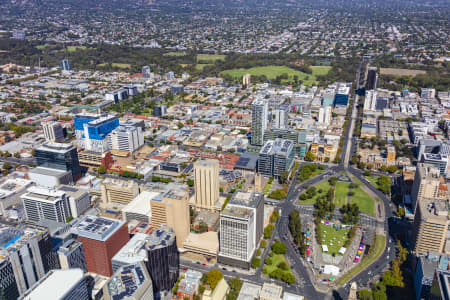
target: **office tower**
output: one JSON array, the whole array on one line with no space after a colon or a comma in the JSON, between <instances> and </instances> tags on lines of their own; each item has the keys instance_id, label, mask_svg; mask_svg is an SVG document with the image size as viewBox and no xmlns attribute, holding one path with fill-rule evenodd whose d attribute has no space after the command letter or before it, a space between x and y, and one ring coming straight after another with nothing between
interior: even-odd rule
<instances>
[{"instance_id":1,"label":"office tower","mask_svg":"<svg viewBox=\"0 0 450 300\"><path fill-rule=\"evenodd\" d=\"M110 179L105 179L100 185L102 200L102 204L106 206L107 204L114 203L121 204L125 205L131 202L139 193L139 184L132 180L128 180Z\"/></svg>"},{"instance_id":2,"label":"office tower","mask_svg":"<svg viewBox=\"0 0 450 300\"><path fill-rule=\"evenodd\" d=\"M16 39L23 40L26 38L26 34L25 33L23 30L14 30L12 33L12 39Z\"/></svg>"},{"instance_id":3,"label":"office tower","mask_svg":"<svg viewBox=\"0 0 450 300\"><path fill-rule=\"evenodd\" d=\"M83 244L79 241L74 239L70 239L65 242L59 247L57 252L60 263L61 269L72 269L77 268L81 269L85 272L87 272L86 258L84 252Z\"/></svg>"},{"instance_id":4,"label":"office tower","mask_svg":"<svg viewBox=\"0 0 450 300\"><path fill-rule=\"evenodd\" d=\"M175 78L174 72L172 71L170 71L166 73L165 76L166 80L174 80Z\"/></svg>"},{"instance_id":5,"label":"office tower","mask_svg":"<svg viewBox=\"0 0 450 300\"><path fill-rule=\"evenodd\" d=\"M86 113L77 115L74 119L75 134L77 139L77 143L80 148L95 152L105 152L109 150L108 139L108 135L119 126L119 120L114 115L102 114L93 114Z\"/></svg>"},{"instance_id":6,"label":"office tower","mask_svg":"<svg viewBox=\"0 0 450 300\"><path fill-rule=\"evenodd\" d=\"M33 186L28 188L26 193L21 196L24 206L27 219L31 221L38 222L42 220L48 220L65 223L68 218L72 216L70 209L68 196L62 191L41 187Z\"/></svg>"},{"instance_id":7,"label":"office tower","mask_svg":"<svg viewBox=\"0 0 450 300\"><path fill-rule=\"evenodd\" d=\"M112 150L116 150L128 152L133 152L140 148L144 143L144 136L141 128L133 126L123 126L121 125L112 131L109 135L109 148Z\"/></svg>"},{"instance_id":8,"label":"office tower","mask_svg":"<svg viewBox=\"0 0 450 300\"><path fill-rule=\"evenodd\" d=\"M88 192L84 189L79 188L72 186L62 185L57 189L65 193L69 200L69 205L71 214L73 218L77 218L83 213L90 208L91 203L90 200L90 196Z\"/></svg>"},{"instance_id":9,"label":"office tower","mask_svg":"<svg viewBox=\"0 0 450 300\"><path fill-rule=\"evenodd\" d=\"M251 144L257 146L262 146L264 143L264 133L267 127L268 113L268 102L262 99L258 99L253 102L252 107L252 116L251 139Z\"/></svg>"},{"instance_id":10,"label":"office tower","mask_svg":"<svg viewBox=\"0 0 450 300\"><path fill-rule=\"evenodd\" d=\"M378 75L377 72L377 67L369 67L367 75L366 90L376 90L377 86Z\"/></svg>"},{"instance_id":11,"label":"office tower","mask_svg":"<svg viewBox=\"0 0 450 300\"><path fill-rule=\"evenodd\" d=\"M322 104L323 107L332 106L334 105L335 95L335 89L328 88L324 91L323 95Z\"/></svg>"},{"instance_id":12,"label":"office tower","mask_svg":"<svg viewBox=\"0 0 450 300\"><path fill-rule=\"evenodd\" d=\"M86 262L88 272L91 272L106 276L110 276L113 274L111 260L114 255L127 243L129 239L127 226L125 222L118 220L101 217L91 216L84 216L72 227L71 232L77 236L79 241L83 243Z\"/></svg>"},{"instance_id":13,"label":"office tower","mask_svg":"<svg viewBox=\"0 0 450 300\"><path fill-rule=\"evenodd\" d=\"M63 59L61 62L61 70L64 71L71 71L71 68L70 63L68 59Z\"/></svg>"},{"instance_id":14,"label":"office tower","mask_svg":"<svg viewBox=\"0 0 450 300\"><path fill-rule=\"evenodd\" d=\"M194 163L195 196L195 207L199 209L215 210L216 203L219 199L219 164L218 160L199 160Z\"/></svg>"},{"instance_id":15,"label":"office tower","mask_svg":"<svg viewBox=\"0 0 450 300\"><path fill-rule=\"evenodd\" d=\"M250 269L251 260L262 236L264 224L264 194L239 190L237 190L220 214L220 237L218 262L220 263L247 269Z\"/></svg>"},{"instance_id":16,"label":"office tower","mask_svg":"<svg viewBox=\"0 0 450 300\"><path fill-rule=\"evenodd\" d=\"M179 254L177 246L176 237L174 232L169 226L162 225L155 229L146 243L145 248L147 251L147 257L146 266L152 280L154 293L158 293L171 290L179 277Z\"/></svg>"},{"instance_id":17,"label":"office tower","mask_svg":"<svg viewBox=\"0 0 450 300\"><path fill-rule=\"evenodd\" d=\"M330 106L326 106L328 107L321 107L319 110L318 122L325 125L330 125L332 120L332 107Z\"/></svg>"},{"instance_id":18,"label":"office tower","mask_svg":"<svg viewBox=\"0 0 450 300\"><path fill-rule=\"evenodd\" d=\"M167 106L165 105L155 105L154 108L154 115L157 116L162 117L167 115Z\"/></svg>"},{"instance_id":19,"label":"office tower","mask_svg":"<svg viewBox=\"0 0 450 300\"><path fill-rule=\"evenodd\" d=\"M441 151L442 143L440 140L421 138L421 139L416 142L418 142L417 157L419 163L422 159L423 154L428 153L437 154Z\"/></svg>"},{"instance_id":20,"label":"office tower","mask_svg":"<svg viewBox=\"0 0 450 300\"><path fill-rule=\"evenodd\" d=\"M394 164L396 160L396 154L395 147L391 146L388 146L387 149L387 162L390 164Z\"/></svg>"},{"instance_id":21,"label":"office tower","mask_svg":"<svg viewBox=\"0 0 450 300\"><path fill-rule=\"evenodd\" d=\"M119 268L103 287L104 299L123 300L154 300L152 281L144 263L140 263L132 264Z\"/></svg>"},{"instance_id":22,"label":"office tower","mask_svg":"<svg viewBox=\"0 0 450 300\"><path fill-rule=\"evenodd\" d=\"M421 91L421 95L419 95L423 98L430 99L434 99L436 95L436 90L432 88L422 88Z\"/></svg>"},{"instance_id":23,"label":"office tower","mask_svg":"<svg viewBox=\"0 0 450 300\"><path fill-rule=\"evenodd\" d=\"M131 264L135 264L147 260L147 252L145 249L145 245L149 238L149 235L144 233L136 233L114 256L112 259L112 268L114 273L120 268Z\"/></svg>"},{"instance_id":24,"label":"office tower","mask_svg":"<svg viewBox=\"0 0 450 300\"><path fill-rule=\"evenodd\" d=\"M335 106L347 106L349 101L350 87L346 85L342 84L339 84L336 90L335 99L334 104L335 102Z\"/></svg>"},{"instance_id":25,"label":"office tower","mask_svg":"<svg viewBox=\"0 0 450 300\"><path fill-rule=\"evenodd\" d=\"M411 193L413 213L416 209L417 203L424 198L432 199L438 197L440 181L440 173L439 169L431 165L426 164L422 163L418 163L416 170L415 176Z\"/></svg>"},{"instance_id":26,"label":"office tower","mask_svg":"<svg viewBox=\"0 0 450 300\"><path fill-rule=\"evenodd\" d=\"M280 286L274 283L269 283L265 282L262 287L260 292L259 299L262 300L276 300L281 299L282 292L283 288Z\"/></svg>"},{"instance_id":27,"label":"office tower","mask_svg":"<svg viewBox=\"0 0 450 300\"><path fill-rule=\"evenodd\" d=\"M45 139L49 142L55 142L58 140L62 140L64 139L64 135L62 126L59 122L53 121L49 121L51 122L44 122L42 125Z\"/></svg>"},{"instance_id":28,"label":"office tower","mask_svg":"<svg viewBox=\"0 0 450 300\"><path fill-rule=\"evenodd\" d=\"M281 105L276 109L272 111L272 117L273 127L279 129L285 129L288 127L289 121L289 113L290 105L289 103L285 103Z\"/></svg>"},{"instance_id":29,"label":"office tower","mask_svg":"<svg viewBox=\"0 0 450 300\"><path fill-rule=\"evenodd\" d=\"M131 97L138 95L138 90L137 86L136 86L132 84L126 84L128 85L124 85L123 88L124 89L127 91L128 96L132 96Z\"/></svg>"},{"instance_id":30,"label":"office tower","mask_svg":"<svg viewBox=\"0 0 450 300\"><path fill-rule=\"evenodd\" d=\"M389 98L387 97L377 97L376 100L376 110L379 111L383 111L385 109L389 108Z\"/></svg>"},{"instance_id":31,"label":"office tower","mask_svg":"<svg viewBox=\"0 0 450 300\"><path fill-rule=\"evenodd\" d=\"M262 174L267 177L272 177L279 178L283 171L290 171L293 165L294 161L294 146L293 142L289 140L280 139L276 139L271 141L267 141L264 146L259 153L258 168L258 172Z\"/></svg>"},{"instance_id":32,"label":"office tower","mask_svg":"<svg viewBox=\"0 0 450 300\"><path fill-rule=\"evenodd\" d=\"M449 223L448 218L448 212L446 200L440 199L421 198L418 201L414 219L414 251L415 255L426 255L431 252L434 253L439 253L443 252Z\"/></svg>"},{"instance_id":33,"label":"office tower","mask_svg":"<svg viewBox=\"0 0 450 300\"><path fill-rule=\"evenodd\" d=\"M46 143L41 146L35 149L35 155L37 162L38 166L39 166L51 169L56 169L65 171L69 171L72 173L73 181L78 180L81 176L81 169L79 164L77 150L72 144L58 143Z\"/></svg>"},{"instance_id":34,"label":"office tower","mask_svg":"<svg viewBox=\"0 0 450 300\"><path fill-rule=\"evenodd\" d=\"M19 299L22 300L33 300L37 299L56 300L90 300L86 279L83 270L79 269L65 269L63 270L52 270L47 275L34 285Z\"/></svg>"},{"instance_id":35,"label":"office tower","mask_svg":"<svg viewBox=\"0 0 450 300\"><path fill-rule=\"evenodd\" d=\"M421 162L431 165L432 165L439 169L441 175L447 176L446 175L447 173L449 160L448 159L448 155L435 154L429 153L424 153L422 157Z\"/></svg>"},{"instance_id":36,"label":"office tower","mask_svg":"<svg viewBox=\"0 0 450 300\"><path fill-rule=\"evenodd\" d=\"M247 86L247 88L250 84L251 76L250 74L247 74L243 75L243 83L242 81L243 86Z\"/></svg>"},{"instance_id":37,"label":"office tower","mask_svg":"<svg viewBox=\"0 0 450 300\"><path fill-rule=\"evenodd\" d=\"M177 244L179 248L182 248L185 240L189 234L190 230L189 199L189 194L187 186L171 184L167 187L167 191L158 196L155 197L150 200L152 224L153 228L158 228L162 225L166 225L172 228L177 237Z\"/></svg>"},{"instance_id":38,"label":"office tower","mask_svg":"<svg viewBox=\"0 0 450 300\"><path fill-rule=\"evenodd\" d=\"M376 111L377 101L377 91L375 90L370 90L366 91L364 103L364 108L363 106L364 111Z\"/></svg>"},{"instance_id":39,"label":"office tower","mask_svg":"<svg viewBox=\"0 0 450 300\"><path fill-rule=\"evenodd\" d=\"M151 70L149 66L143 66L142 69L142 77L146 79L149 79L151 76Z\"/></svg>"},{"instance_id":40,"label":"office tower","mask_svg":"<svg viewBox=\"0 0 450 300\"><path fill-rule=\"evenodd\" d=\"M48 233L44 228L22 227L15 227L8 225L0 224L0 289L6 299L17 299L18 296L22 295L51 269L57 267L52 262L54 254L52 251L52 243Z\"/></svg>"}]
</instances>

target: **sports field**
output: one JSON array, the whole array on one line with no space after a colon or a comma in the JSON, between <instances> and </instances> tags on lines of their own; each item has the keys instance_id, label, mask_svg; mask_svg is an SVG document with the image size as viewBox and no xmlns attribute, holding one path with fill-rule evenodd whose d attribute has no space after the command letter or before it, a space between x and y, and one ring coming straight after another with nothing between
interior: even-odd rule
<instances>
[{"instance_id":1,"label":"sports field","mask_svg":"<svg viewBox=\"0 0 450 300\"><path fill-rule=\"evenodd\" d=\"M169 52L164 54L164 56L185 56L186 54L186 52L182 51L184 52Z\"/></svg>"},{"instance_id":2,"label":"sports field","mask_svg":"<svg viewBox=\"0 0 450 300\"><path fill-rule=\"evenodd\" d=\"M213 54L198 54L197 57L197 61L212 63L213 63L218 60L224 60L226 56L227 55Z\"/></svg>"},{"instance_id":3,"label":"sports field","mask_svg":"<svg viewBox=\"0 0 450 300\"><path fill-rule=\"evenodd\" d=\"M131 65L130 64L122 63L112 63L112 67L124 69L127 69L131 67ZM96 66L103 67L107 65L107 64L108 63L103 63Z\"/></svg>"}]
</instances>

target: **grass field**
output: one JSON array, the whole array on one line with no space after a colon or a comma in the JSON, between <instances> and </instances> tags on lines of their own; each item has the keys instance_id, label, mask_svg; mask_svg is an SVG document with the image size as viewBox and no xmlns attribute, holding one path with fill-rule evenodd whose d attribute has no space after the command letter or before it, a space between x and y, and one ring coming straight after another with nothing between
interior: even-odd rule
<instances>
[{"instance_id":1,"label":"grass field","mask_svg":"<svg viewBox=\"0 0 450 300\"><path fill-rule=\"evenodd\" d=\"M131 68L131 65L130 64L122 63L112 63L112 67L116 68L127 69ZM103 63L96 66L100 67L103 67L107 65L107 63Z\"/></svg>"},{"instance_id":2,"label":"grass field","mask_svg":"<svg viewBox=\"0 0 450 300\"><path fill-rule=\"evenodd\" d=\"M336 285L340 286L346 283L375 261L384 251L386 244L386 237L382 235L376 235L376 238L374 248L371 253L367 256L363 256L362 261L355 267L341 277L336 281Z\"/></svg>"},{"instance_id":3,"label":"grass field","mask_svg":"<svg viewBox=\"0 0 450 300\"><path fill-rule=\"evenodd\" d=\"M272 264L270 265L265 265L263 269L264 269L266 274L270 274L273 271L277 269L278 264L282 262L286 262L284 255L280 254L274 254L271 258L272 260ZM284 272L291 272L290 268L288 267L289 269L286 271Z\"/></svg>"},{"instance_id":4,"label":"grass field","mask_svg":"<svg viewBox=\"0 0 450 300\"><path fill-rule=\"evenodd\" d=\"M204 67L214 65L212 64L196 64L195 67L197 70L203 70Z\"/></svg>"},{"instance_id":5,"label":"grass field","mask_svg":"<svg viewBox=\"0 0 450 300\"><path fill-rule=\"evenodd\" d=\"M213 63L218 60L224 60L226 56L227 55L209 54L198 54L197 57L197 61L205 61L211 63Z\"/></svg>"},{"instance_id":6,"label":"grass field","mask_svg":"<svg viewBox=\"0 0 450 300\"><path fill-rule=\"evenodd\" d=\"M393 68L381 68L380 70L380 74L383 75L405 76L413 76L413 77L419 74L426 74L426 71L420 70L403 69Z\"/></svg>"},{"instance_id":7,"label":"grass field","mask_svg":"<svg viewBox=\"0 0 450 300\"><path fill-rule=\"evenodd\" d=\"M328 249L328 250L327 254L331 254L335 253L336 255L340 255L338 252L343 245L344 245L348 238L348 235L349 229L346 229L336 230L331 226L322 224L321 223L319 227L322 235L322 245L327 245Z\"/></svg>"},{"instance_id":8,"label":"grass field","mask_svg":"<svg viewBox=\"0 0 450 300\"><path fill-rule=\"evenodd\" d=\"M36 49L40 50L44 49L50 45L47 44L43 44L45 45L40 45L36 46Z\"/></svg>"},{"instance_id":9,"label":"grass field","mask_svg":"<svg viewBox=\"0 0 450 300\"><path fill-rule=\"evenodd\" d=\"M348 203L348 197L349 187L349 183L347 182L337 182L336 187L335 193L335 197L334 201L337 207L340 207Z\"/></svg>"},{"instance_id":10,"label":"grass field","mask_svg":"<svg viewBox=\"0 0 450 300\"><path fill-rule=\"evenodd\" d=\"M186 54L186 52L167 52L169 53L165 53L164 56L185 56Z\"/></svg>"},{"instance_id":11,"label":"grass field","mask_svg":"<svg viewBox=\"0 0 450 300\"><path fill-rule=\"evenodd\" d=\"M357 189L353 189L354 194L351 198L351 203L356 203L359 207L361 212L363 212L372 215L374 214L374 201L359 185Z\"/></svg>"},{"instance_id":12,"label":"grass field","mask_svg":"<svg viewBox=\"0 0 450 300\"><path fill-rule=\"evenodd\" d=\"M283 74L287 74L290 81L293 81L295 75L297 75L299 80L302 80L304 85L312 85L317 83L316 79L316 75L322 75L327 74L331 67L324 66L318 66L312 67L312 74L308 74L293 69L285 66L265 66L263 67L256 67L248 69L238 69L226 70L220 73L223 75L229 75L235 78L240 78L244 75L248 73L248 74L257 76L266 75L268 79L274 79L278 76Z\"/></svg>"},{"instance_id":13,"label":"grass field","mask_svg":"<svg viewBox=\"0 0 450 300\"><path fill-rule=\"evenodd\" d=\"M315 197L308 199L299 201L300 204L315 204L318 198L319 198L324 195L326 195L331 186L327 180L325 180L314 186L315 187L317 192ZM318 190L322 190L322 192L318 194Z\"/></svg>"},{"instance_id":14,"label":"grass field","mask_svg":"<svg viewBox=\"0 0 450 300\"><path fill-rule=\"evenodd\" d=\"M67 49L68 52L74 52L78 50L84 50L88 49L84 46L68 46Z\"/></svg>"}]
</instances>

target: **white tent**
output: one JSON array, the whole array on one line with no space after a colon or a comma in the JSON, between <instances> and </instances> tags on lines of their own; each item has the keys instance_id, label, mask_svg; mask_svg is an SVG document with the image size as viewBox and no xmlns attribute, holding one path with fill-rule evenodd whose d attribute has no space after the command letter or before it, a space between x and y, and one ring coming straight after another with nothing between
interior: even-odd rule
<instances>
[{"instance_id":1,"label":"white tent","mask_svg":"<svg viewBox=\"0 0 450 300\"><path fill-rule=\"evenodd\" d=\"M345 254L346 248L343 247L342 246L338 252L343 255Z\"/></svg>"},{"instance_id":2,"label":"white tent","mask_svg":"<svg viewBox=\"0 0 450 300\"><path fill-rule=\"evenodd\" d=\"M323 273L326 274L330 274L336 276L339 274L339 268L337 266L331 265L326 265L325 264Z\"/></svg>"},{"instance_id":3,"label":"white tent","mask_svg":"<svg viewBox=\"0 0 450 300\"><path fill-rule=\"evenodd\" d=\"M324 252L328 252L328 248L327 245L322 245L322 251Z\"/></svg>"}]
</instances>

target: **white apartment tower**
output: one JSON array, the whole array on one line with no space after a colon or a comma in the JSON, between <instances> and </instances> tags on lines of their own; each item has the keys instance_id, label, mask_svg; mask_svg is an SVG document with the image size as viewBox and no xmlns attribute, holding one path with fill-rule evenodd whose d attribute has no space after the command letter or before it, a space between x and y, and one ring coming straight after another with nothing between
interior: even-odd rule
<instances>
[{"instance_id":1,"label":"white apartment tower","mask_svg":"<svg viewBox=\"0 0 450 300\"><path fill-rule=\"evenodd\" d=\"M332 120L332 110L331 106L327 106L325 107L321 107L319 110L318 122L326 125L330 125Z\"/></svg>"},{"instance_id":2,"label":"white apartment tower","mask_svg":"<svg viewBox=\"0 0 450 300\"><path fill-rule=\"evenodd\" d=\"M56 142L57 140L61 140L64 138L63 129L60 123L55 121L50 121L42 124L44 136L47 142Z\"/></svg>"},{"instance_id":3,"label":"white apartment tower","mask_svg":"<svg viewBox=\"0 0 450 300\"><path fill-rule=\"evenodd\" d=\"M195 193L195 207L199 209L211 210L215 210L215 205L219 198L219 164L218 160L198 160L194 165Z\"/></svg>"},{"instance_id":4,"label":"white apartment tower","mask_svg":"<svg viewBox=\"0 0 450 300\"><path fill-rule=\"evenodd\" d=\"M377 92L376 90L368 90L366 92L363 110L366 111L376 111Z\"/></svg>"},{"instance_id":5,"label":"white apartment tower","mask_svg":"<svg viewBox=\"0 0 450 300\"><path fill-rule=\"evenodd\" d=\"M252 118L251 135L252 133L251 140L251 144L257 146L264 146L264 133L267 127L268 115L268 102L262 99L258 99L253 102L252 107Z\"/></svg>"},{"instance_id":6,"label":"white apartment tower","mask_svg":"<svg viewBox=\"0 0 450 300\"><path fill-rule=\"evenodd\" d=\"M418 163L411 193L412 203L412 208L415 213L418 202L422 199L433 199L438 198L439 189L440 183L440 170L432 165L423 163Z\"/></svg>"},{"instance_id":7,"label":"white apartment tower","mask_svg":"<svg viewBox=\"0 0 450 300\"><path fill-rule=\"evenodd\" d=\"M135 126L119 126L109 134L109 145L110 149L124 151L129 152L133 152L140 148L144 143L144 136L141 127Z\"/></svg>"}]
</instances>

